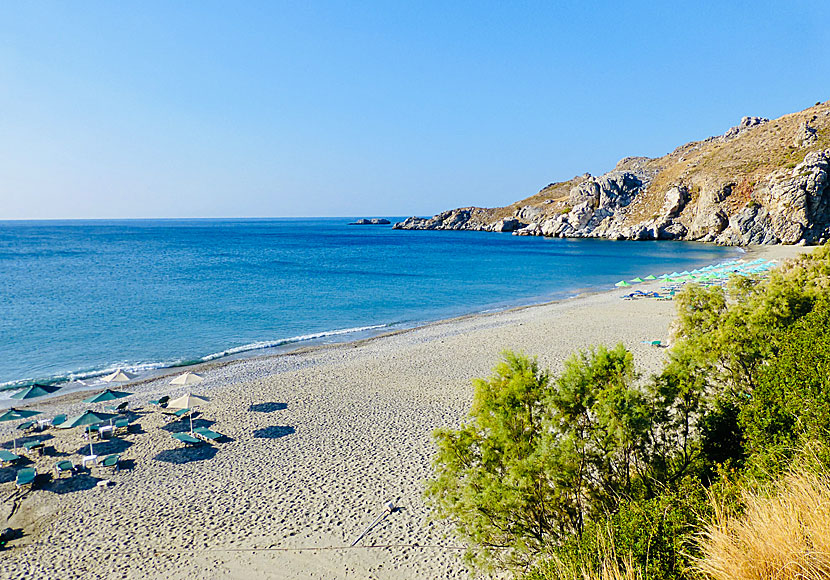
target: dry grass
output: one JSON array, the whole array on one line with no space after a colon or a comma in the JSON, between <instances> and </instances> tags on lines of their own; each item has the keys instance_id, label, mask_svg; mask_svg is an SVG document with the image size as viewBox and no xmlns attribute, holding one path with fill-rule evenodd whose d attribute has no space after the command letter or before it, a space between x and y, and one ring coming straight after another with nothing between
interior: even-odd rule
<instances>
[{"instance_id":1,"label":"dry grass","mask_svg":"<svg viewBox=\"0 0 830 580\"><path fill-rule=\"evenodd\" d=\"M830 580L830 478L827 474L817 475L803 471L786 476L772 493L744 492L745 511L740 515L730 513L718 504L714 518L706 528L700 540L701 556L697 563L698 569L707 577L717 580Z\"/></svg>"},{"instance_id":2,"label":"dry grass","mask_svg":"<svg viewBox=\"0 0 830 580\"><path fill-rule=\"evenodd\" d=\"M622 559L622 565L609 532L607 537L601 533L598 538L599 552L602 558L599 566L593 567L585 564L578 566L566 564L556 557L547 563L549 567L545 570L544 577L549 580L643 580L641 569L634 565L630 555Z\"/></svg>"}]
</instances>

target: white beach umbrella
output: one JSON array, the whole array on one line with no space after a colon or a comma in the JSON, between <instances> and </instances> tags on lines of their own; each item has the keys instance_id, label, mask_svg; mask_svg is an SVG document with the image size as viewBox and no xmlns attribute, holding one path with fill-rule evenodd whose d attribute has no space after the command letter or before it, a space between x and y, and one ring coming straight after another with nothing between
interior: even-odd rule
<instances>
[{"instance_id":1,"label":"white beach umbrella","mask_svg":"<svg viewBox=\"0 0 830 580\"><path fill-rule=\"evenodd\" d=\"M194 395L191 393L187 393L187 394L172 400L167 404L167 409L191 409L209 401L210 400L206 397ZM191 434L193 430L193 423L192 414L190 414L190 420Z\"/></svg>"},{"instance_id":2,"label":"white beach umbrella","mask_svg":"<svg viewBox=\"0 0 830 580\"><path fill-rule=\"evenodd\" d=\"M197 384L203 381L203 377L195 373L189 371L180 375L173 379L170 383L172 385L192 385Z\"/></svg>"},{"instance_id":3,"label":"white beach umbrella","mask_svg":"<svg viewBox=\"0 0 830 580\"><path fill-rule=\"evenodd\" d=\"M116 383L127 382L133 379L138 376L118 368L116 371L110 374L105 376L102 380L107 383Z\"/></svg>"}]
</instances>

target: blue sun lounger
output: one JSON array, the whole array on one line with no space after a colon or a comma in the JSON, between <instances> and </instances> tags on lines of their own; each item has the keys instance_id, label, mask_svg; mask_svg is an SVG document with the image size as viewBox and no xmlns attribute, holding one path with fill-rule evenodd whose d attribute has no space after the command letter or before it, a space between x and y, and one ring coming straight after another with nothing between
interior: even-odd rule
<instances>
[{"instance_id":1,"label":"blue sun lounger","mask_svg":"<svg viewBox=\"0 0 830 580\"><path fill-rule=\"evenodd\" d=\"M0 449L0 464L4 465L7 463L13 463L20 460L20 456L17 455L9 451L4 449Z\"/></svg>"},{"instance_id":2,"label":"blue sun lounger","mask_svg":"<svg viewBox=\"0 0 830 580\"><path fill-rule=\"evenodd\" d=\"M194 435L207 441L215 441L224 436L205 427L197 427L192 430Z\"/></svg>"},{"instance_id":3,"label":"blue sun lounger","mask_svg":"<svg viewBox=\"0 0 830 580\"><path fill-rule=\"evenodd\" d=\"M70 475L74 474L76 468L72 461L68 460L58 461L55 465L55 469L58 477L60 477L62 473L69 473Z\"/></svg>"},{"instance_id":4,"label":"blue sun lounger","mask_svg":"<svg viewBox=\"0 0 830 580\"><path fill-rule=\"evenodd\" d=\"M202 444L203 441L187 433L173 433L172 436L175 439L189 446L194 445Z\"/></svg>"},{"instance_id":5,"label":"blue sun lounger","mask_svg":"<svg viewBox=\"0 0 830 580\"><path fill-rule=\"evenodd\" d=\"M105 469L113 469L113 471L118 471L119 468L120 456L119 454L112 454L103 458L97 465L98 468Z\"/></svg>"},{"instance_id":6,"label":"blue sun lounger","mask_svg":"<svg viewBox=\"0 0 830 580\"><path fill-rule=\"evenodd\" d=\"M30 467L21 469L17 472L15 483L18 488L22 488L28 486L32 486L35 479L37 475L35 468Z\"/></svg>"}]
</instances>

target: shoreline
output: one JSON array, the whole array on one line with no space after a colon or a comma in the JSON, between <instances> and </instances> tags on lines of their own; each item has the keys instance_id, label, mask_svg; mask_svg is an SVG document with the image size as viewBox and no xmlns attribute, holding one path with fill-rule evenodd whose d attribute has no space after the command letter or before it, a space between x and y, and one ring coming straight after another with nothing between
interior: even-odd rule
<instances>
[{"instance_id":1,"label":"shoreline","mask_svg":"<svg viewBox=\"0 0 830 580\"><path fill-rule=\"evenodd\" d=\"M146 362L120 365L112 364L105 369L67 372L63 375L41 378L32 378L9 381L0 386L0 410L14 405L15 399L2 398L4 393L21 389L37 383L56 385L70 392L90 391L111 386L99 381L102 377L120 368L139 375L137 379L118 387L139 384L194 369L207 368L214 362L224 363L266 356L280 356L317 348L323 348L367 340L473 316L482 316L576 299L581 297L614 290L609 283L609 287L596 287L582 290L576 289L574 294L559 298L534 302L510 304L490 310L475 311L464 314L431 320L364 325L350 329L336 329L310 333L308 338L300 336L261 342L265 343L274 342L274 346L258 346L254 343L229 347L224 350L199 357L193 363L185 359L172 362ZM765 251L766 245L746 249L744 256L749 257ZM367 334L361 338L347 338L353 334ZM797 246L769 246L774 247L791 248ZM342 341L331 337L344 336ZM47 398L61 397L60 393Z\"/></svg>"}]
</instances>

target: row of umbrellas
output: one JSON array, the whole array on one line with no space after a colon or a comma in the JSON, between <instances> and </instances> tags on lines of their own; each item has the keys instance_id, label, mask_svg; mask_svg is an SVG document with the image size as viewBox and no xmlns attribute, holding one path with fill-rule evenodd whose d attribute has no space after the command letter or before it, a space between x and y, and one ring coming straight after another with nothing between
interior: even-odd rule
<instances>
[{"instance_id":1,"label":"row of umbrellas","mask_svg":"<svg viewBox=\"0 0 830 580\"><path fill-rule=\"evenodd\" d=\"M616 287L628 287L641 282L660 279L668 283L685 282L690 281L709 282L725 279L734 274L745 276L765 273L775 266L776 260L765 260L760 258L749 262L734 260L689 271L666 273L659 276L649 275L643 278L637 277L628 281L623 280L616 283Z\"/></svg>"},{"instance_id":2,"label":"row of umbrellas","mask_svg":"<svg viewBox=\"0 0 830 580\"><path fill-rule=\"evenodd\" d=\"M101 423L116 418L117 414L88 410L82 414L68 419L57 427L63 429L67 429ZM175 409L192 408L208 401L209 399L189 393L169 402L166 408ZM43 412L29 409L17 409L12 407L0 415L0 422L25 421ZM28 399L56 392L60 387L47 385L35 384L12 396L17 399ZM104 391L82 401L89 404L96 404L115 400L127 397L134 393L123 391L114 391L108 388ZM204 380L200 375L188 371L174 378L170 384L179 386L196 384ZM126 382L135 376L120 369L104 378L104 382ZM90 438L90 454L93 454L92 442ZM13 444L16 449L16 436Z\"/></svg>"},{"instance_id":3,"label":"row of umbrellas","mask_svg":"<svg viewBox=\"0 0 830 580\"><path fill-rule=\"evenodd\" d=\"M36 383L14 394L10 398L22 400L40 397L54 393L62 388L57 386L40 384ZM186 386L197 384L203 380L201 376L195 373L189 371L175 377L170 383L171 385ZM102 378L103 382L108 383L123 383L136 378L136 375L120 369ZM97 401L84 401L87 402L99 402Z\"/></svg>"}]
</instances>

